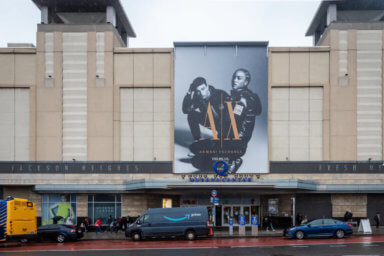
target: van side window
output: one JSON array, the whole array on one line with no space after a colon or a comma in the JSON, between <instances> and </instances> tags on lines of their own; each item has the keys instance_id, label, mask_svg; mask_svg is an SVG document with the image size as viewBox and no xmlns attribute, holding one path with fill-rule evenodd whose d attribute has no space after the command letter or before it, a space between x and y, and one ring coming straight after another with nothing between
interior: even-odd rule
<instances>
[{"instance_id":1,"label":"van side window","mask_svg":"<svg viewBox=\"0 0 384 256\"><path fill-rule=\"evenodd\" d=\"M144 219L144 216L140 216L142 217L138 218L136 222L142 224Z\"/></svg>"},{"instance_id":2,"label":"van side window","mask_svg":"<svg viewBox=\"0 0 384 256\"><path fill-rule=\"evenodd\" d=\"M150 215L144 215L144 218L143 223L149 223L150 221Z\"/></svg>"}]
</instances>

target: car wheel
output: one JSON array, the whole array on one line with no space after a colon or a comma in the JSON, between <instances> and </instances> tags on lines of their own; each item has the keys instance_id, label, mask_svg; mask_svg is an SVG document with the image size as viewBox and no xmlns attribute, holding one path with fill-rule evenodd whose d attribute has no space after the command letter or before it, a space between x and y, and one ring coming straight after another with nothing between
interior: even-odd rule
<instances>
[{"instance_id":1,"label":"car wheel","mask_svg":"<svg viewBox=\"0 0 384 256\"><path fill-rule=\"evenodd\" d=\"M295 237L298 239L303 239L304 237L304 232L302 231L298 231L295 233Z\"/></svg>"},{"instance_id":2,"label":"car wheel","mask_svg":"<svg viewBox=\"0 0 384 256\"><path fill-rule=\"evenodd\" d=\"M132 236L132 240L136 241L140 241L141 240L141 236L140 233L136 232L134 234L133 232L131 238Z\"/></svg>"},{"instance_id":3,"label":"car wheel","mask_svg":"<svg viewBox=\"0 0 384 256\"><path fill-rule=\"evenodd\" d=\"M63 243L65 240L65 236L63 234L59 234L56 238L57 242L59 243Z\"/></svg>"},{"instance_id":4,"label":"car wheel","mask_svg":"<svg viewBox=\"0 0 384 256\"><path fill-rule=\"evenodd\" d=\"M342 238L345 236L345 232L343 230L339 229L340 230L337 230L335 234L337 238L341 239Z\"/></svg>"},{"instance_id":5,"label":"car wheel","mask_svg":"<svg viewBox=\"0 0 384 256\"><path fill-rule=\"evenodd\" d=\"M195 232L193 231L187 231L186 234L186 239L191 241L194 240L195 240L196 236Z\"/></svg>"}]
</instances>

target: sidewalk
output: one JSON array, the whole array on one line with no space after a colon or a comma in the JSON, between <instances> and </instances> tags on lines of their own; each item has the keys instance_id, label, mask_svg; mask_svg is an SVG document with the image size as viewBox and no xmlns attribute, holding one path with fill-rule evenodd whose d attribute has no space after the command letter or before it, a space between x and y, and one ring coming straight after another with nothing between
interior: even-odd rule
<instances>
[{"instance_id":1,"label":"sidewalk","mask_svg":"<svg viewBox=\"0 0 384 256\"><path fill-rule=\"evenodd\" d=\"M235 229L232 236L230 236L228 230L215 230L213 237L216 238L229 238L234 237L232 238L251 237L282 237L283 230L278 230L266 232L265 230L259 230L258 236L253 236L250 229L247 229L245 235L239 236L237 229ZM105 232L101 233L89 232L84 234L83 240L119 240L126 239L124 232L120 231L117 233ZM362 232L358 232L358 227L353 228L354 231L353 236L360 236L369 235L367 236L376 235L384 235L384 225L377 229L376 227L372 226L372 234L363 234Z\"/></svg>"}]
</instances>

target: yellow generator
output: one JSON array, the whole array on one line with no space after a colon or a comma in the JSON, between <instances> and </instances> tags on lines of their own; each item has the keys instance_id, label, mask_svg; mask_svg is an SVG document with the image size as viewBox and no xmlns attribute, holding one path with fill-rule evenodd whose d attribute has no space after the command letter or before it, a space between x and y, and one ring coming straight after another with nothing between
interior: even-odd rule
<instances>
[{"instance_id":1,"label":"yellow generator","mask_svg":"<svg viewBox=\"0 0 384 256\"><path fill-rule=\"evenodd\" d=\"M11 197L6 200L0 200L0 242L11 240L17 240L26 241L37 237L37 228L36 211L36 207L34 203L27 200L28 199L12 198Z\"/></svg>"}]
</instances>

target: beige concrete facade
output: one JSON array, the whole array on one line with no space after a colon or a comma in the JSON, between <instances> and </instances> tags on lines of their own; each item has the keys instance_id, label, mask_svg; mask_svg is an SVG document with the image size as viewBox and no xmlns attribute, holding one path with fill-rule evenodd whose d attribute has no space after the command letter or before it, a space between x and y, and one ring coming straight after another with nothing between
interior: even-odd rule
<instances>
[{"instance_id":1,"label":"beige concrete facade","mask_svg":"<svg viewBox=\"0 0 384 256\"><path fill-rule=\"evenodd\" d=\"M124 48L115 32L99 30L69 32L58 27L58 31L37 31L37 49L0 48L0 88L29 88L29 154L23 161L55 161L72 160L95 161L172 162L174 153L174 49L136 49ZM368 73L358 73L368 67L358 67L368 58L361 48L368 33L360 42L358 30L351 29L344 33L334 29L325 35L321 47L269 47L268 110L269 161L358 161L372 153L372 160L382 160L384 141L382 137L384 126L382 121L384 90L371 87L374 93L379 92L379 110L373 114L374 123L368 125L359 114L371 110L364 109L365 100L371 101L358 84ZM3 188L3 196L25 197L37 203L39 216L41 216L42 194L51 192L35 192L35 185L67 185L71 186L106 185L122 187L139 180L187 184L186 179L181 175L171 173L163 174L71 173L55 174L33 173L9 173L0 174L0 184ZM384 174L327 174L275 174L269 173L260 175L260 180L298 180L316 182L319 187L330 185L384 185ZM149 207L161 207L162 198L173 198L173 206L179 206L183 189L173 193L155 186L151 192L121 190L122 215L137 216ZM332 191L332 217L342 217L346 210L352 210L356 217L367 217L367 193L346 194L342 192ZM250 191L256 194L275 194L281 200L280 211L283 215L291 213L290 200L296 193L286 190L264 190L258 187ZM77 217L87 217L88 194L103 194L99 192L70 191L77 196ZM79 32L86 43L73 49L65 43L68 38L77 38ZM371 127L375 133L376 138L381 138L379 147L366 136ZM197 188L194 192L207 194L211 187ZM75 87L77 79L85 86L81 90ZM380 69L375 75L381 75L381 89L384 76ZM261 199L261 205L267 206L267 197ZM381 64L384 58L381 48L374 51L380 52ZM375 31L375 37L379 33L383 39L384 33ZM340 37L346 37L346 43L340 41ZM0 161L14 161L14 159L0 159ZM382 151L377 154L378 147Z\"/></svg>"}]
</instances>

